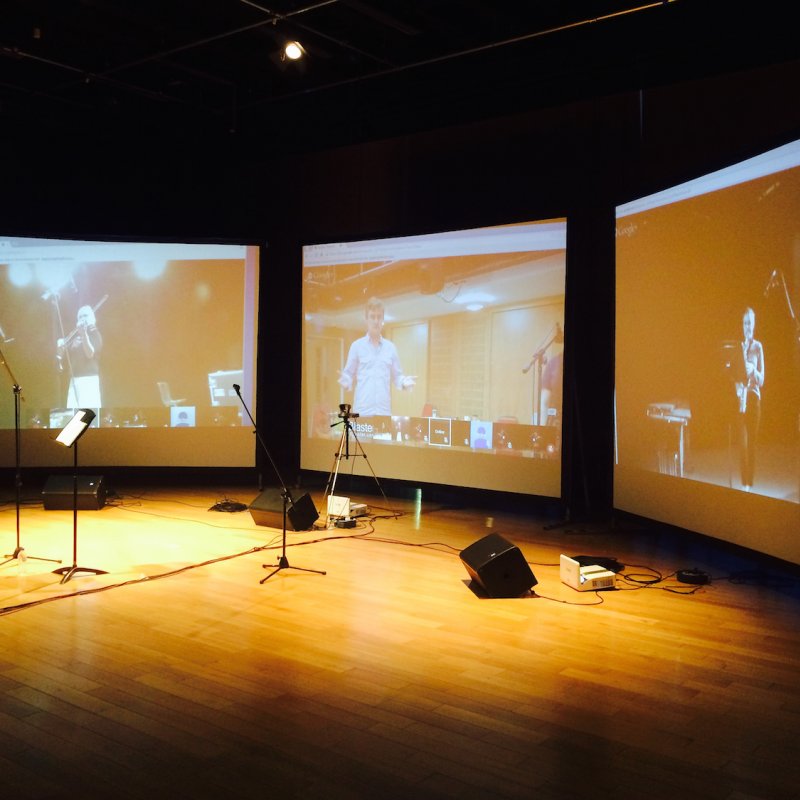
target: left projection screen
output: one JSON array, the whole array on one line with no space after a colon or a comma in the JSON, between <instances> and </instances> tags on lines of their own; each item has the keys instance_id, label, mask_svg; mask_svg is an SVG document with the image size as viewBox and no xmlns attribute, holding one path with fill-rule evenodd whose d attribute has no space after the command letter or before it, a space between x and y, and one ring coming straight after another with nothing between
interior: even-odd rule
<instances>
[{"instance_id":1,"label":"left projection screen","mask_svg":"<svg viewBox=\"0 0 800 800\"><path fill-rule=\"evenodd\" d=\"M0 237L0 467L14 465L18 407L23 466L53 466L71 458L53 441L76 407L95 410L94 431L81 439L81 463L95 466L254 466L255 454L252 426L242 406L242 399L254 414L259 260L259 246L230 244L111 242Z\"/></svg>"}]
</instances>

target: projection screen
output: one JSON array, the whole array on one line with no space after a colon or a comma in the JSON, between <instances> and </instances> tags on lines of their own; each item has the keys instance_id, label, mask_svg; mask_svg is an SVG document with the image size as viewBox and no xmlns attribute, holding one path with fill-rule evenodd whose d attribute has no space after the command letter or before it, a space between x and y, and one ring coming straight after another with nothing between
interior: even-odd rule
<instances>
[{"instance_id":1,"label":"projection screen","mask_svg":"<svg viewBox=\"0 0 800 800\"><path fill-rule=\"evenodd\" d=\"M800 328L796 315L800 274L800 142L795 142L617 208L616 251L616 432L615 507L706 534L795 562L800 562Z\"/></svg>"},{"instance_id":2,"label":"projection screen","mask_svg":"<svg viewBox=\"0 0 800 800\"><path fill-rule=\"evenodd\" d=\"M560 496L562 361L564 330L566 220L556 220L366 241L314 244L303 247L303 307L304 311L301 468L332 473L338 464L339 471L390 478L554 497ZM350 427L368 460L339 458L346 422L345 446L350 445ZM349 406L357 418L343 420L340 406Z\"/></svg>"},{"instance_id":3,"label":"projection screen","mask_svg":"<svg viewBox=\"0 0 800 800\"><path fill-rule=\"evenodd\" d=\"M15 428L21 428L21 466L54 466L72 457L52 442L76 408L89 407L97 413L93 426L81 440L81 464L97 466L254 466L255 452L252 430L233 385L239 386L243 400L254 409L259 255L258 246L223 244L112 242L0 237L0 405L0 465L9 467L16 462Z\"/></svg>"}]
</instances>

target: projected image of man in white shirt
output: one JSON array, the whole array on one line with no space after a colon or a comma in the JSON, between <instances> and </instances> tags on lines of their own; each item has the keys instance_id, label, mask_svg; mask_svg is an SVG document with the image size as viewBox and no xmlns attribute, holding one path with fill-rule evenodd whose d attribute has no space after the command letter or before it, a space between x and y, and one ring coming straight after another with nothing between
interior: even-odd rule
<instances>
[{"instance_id":1,"label":"projected image of man in white shirt","mask_svg":"<svg viewBox=\"0 0 800 800\"><path fill-rule=\"evenodd\" d=\"M356 386L352 410L362 416L391 416L391 388L392 382L398 389L409 390L415 386L416 376L404 376L397 350L394 344L382 335L385 311L383 302L374 296L368 301L365 313L367 333L351 344L344 369L340 372L339 383L347 392Z\"/></svg>"},{"instance_id":2,"label":"projected image of man in white shirt","mask_svg":"<svg viewBox=\"0 0 800 800\"><path fill-rule=\"evenodd\" d=\"M62 369L66 368L69 381L68 387L67 408L85 407L96 408L102 407L99 361L103 346L103 338L97 327L94 309L90 306L86 305L80 307L77 313L77 323L75 329L65 338L57 339L57 358Z\"/></svg>"}]
</instances>

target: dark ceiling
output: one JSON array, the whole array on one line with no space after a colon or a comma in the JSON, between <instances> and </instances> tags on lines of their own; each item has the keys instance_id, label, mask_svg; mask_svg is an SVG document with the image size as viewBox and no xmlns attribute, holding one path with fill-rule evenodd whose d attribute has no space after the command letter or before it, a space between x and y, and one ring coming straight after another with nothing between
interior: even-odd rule
<instances>
[{"instance_id":1,"label":"dark ceiling","mask_svg":"<svg viewBox=\"0 0 800 800\"><path fill-rule=\"evenodd\" d=\"M788 3L761 2L758 6L688 0L649 3L602 0L591 2L554 2L471 0L306 0L3 0L0 49L0 120L6 130L54 129L63 133L102 132L205 134L232 133L267 146L314 148L385 137L532 109L797 58L798 45ZM308 57L300 64L283 62L277 54L285 39L301 40Z\"/></svg>"}]
</instances>

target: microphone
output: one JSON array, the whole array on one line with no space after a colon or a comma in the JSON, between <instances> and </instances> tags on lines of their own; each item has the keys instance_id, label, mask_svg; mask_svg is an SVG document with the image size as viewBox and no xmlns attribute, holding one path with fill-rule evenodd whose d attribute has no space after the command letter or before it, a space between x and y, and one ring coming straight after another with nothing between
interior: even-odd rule
<instances>
[{"instance_id":1,"label":"microphone","mask_svg":"<svg viewBox=\"0 0 800 800\"><path fill-rule=\"evenodd\" d=\"M764 297L768 296L772 288L776 287L778 284L778 277L779 271L776 269L772 271L769 280L764 291Z\"/></svg>"},{"instance_id":2,"label":"microphone","mask_svg":"<svg viewBox=\"0 0 800 800\"><path fill-rule=\"evenodd\" d=\"M46 301L49 300L55 296L55 292L51 289L46 290L41 296L41 299Z\"/></svg>"},{"instance_id":3,"label":"microphone","mask_svg":"<svg viewBox=\"0 0 800 800\"><path fill-rule=\"evenodd\" d=\"M234 383L233 385L232 383L233 388L238 396L240 393L240 385Z\"/></svg>"}]
</instances>

